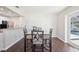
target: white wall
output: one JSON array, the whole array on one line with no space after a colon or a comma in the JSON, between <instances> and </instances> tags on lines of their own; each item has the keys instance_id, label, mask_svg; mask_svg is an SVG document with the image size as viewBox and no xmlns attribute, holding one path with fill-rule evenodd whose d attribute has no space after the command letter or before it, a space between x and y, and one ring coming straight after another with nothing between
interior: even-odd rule
<instances>
[{"instance_id":1,"label":"white wall","mask_svg":"<svg viewBox=\"0 0 79 59\"><path fill-rule=\"evenodd\" d=\"M71 12L79 10L79 7L77 6L73 6L75 7L69 7L59 13L58 12L57 24L58 22L57 27L57 37L64 41L65 41L66 37L66 35L67 31L64 31L68 29L64 27L66 26L65 23L66 23L65 20L66 22L65 18L66 20L65 16L71 13ZM67 21L69 20L68 18ZM67 25L68 27L68 24Z\"/></svg>"},{"instance_id":2,"label":"white wall","mask_svg":"<svg viewBox=\"0 0 79 59\"><path fill-rule=\"evenodd\" d=\"M53 35L56 36L56 15L46 14L38 13L34 13L32 14L26 14L24 21L23 19L23 24L24 22L26 26L27 24L27 28L28 28L30 32L32 28L34 26L42 27L44 29L45 33L48 33L50 28L53 28Z\"/></svg>"}]
</instances>

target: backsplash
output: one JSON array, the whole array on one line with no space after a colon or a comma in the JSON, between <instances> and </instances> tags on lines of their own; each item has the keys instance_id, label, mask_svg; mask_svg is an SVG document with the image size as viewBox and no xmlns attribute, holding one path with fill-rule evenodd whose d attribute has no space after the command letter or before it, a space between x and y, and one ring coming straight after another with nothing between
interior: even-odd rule
<instances>
[{"instance_id":1,"label":"backsplash","mask_svg":"<svg viewBox=\"0 0 79 59\"><path fill-rule=\"evenodd\" d=\"M2 27L7 25L7 28L12 28L21 27L21 24L20 17L6 17L0 16L0 25L1 29ZM1 25L4 23L6 25Z\"/></svg>"}]
</instances>

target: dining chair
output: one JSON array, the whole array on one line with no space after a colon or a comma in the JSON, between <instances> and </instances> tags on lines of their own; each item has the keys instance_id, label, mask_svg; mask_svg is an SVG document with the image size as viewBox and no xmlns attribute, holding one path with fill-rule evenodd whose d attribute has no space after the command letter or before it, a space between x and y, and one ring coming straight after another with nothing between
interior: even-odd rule
<instances>
[{"instance_id":1,"label":"dining chair","mask_svg":"<svg viewBox=\"0 0 79 59\"><path fill-rule=\"evenodd\" d=\"M26 27L23 28L24 36L24 52L27 52L25 51L29 52L31 50L32 52L32 44L31 46L32 42L32 36L31 35L26 32L28 32Z\"/></svg>"},{"instance_id":2,"label":"dining chair","mask_svg":"<svg viewBox=\"0 0 79 59\"><path fill-rule=\"evenodd\" d=\"M43 45L44 39L44 31L32 30L32 51L34 52L39 52L43 51L43 49L44 43ZM39 51L37 51L37 50L38 50Z\"/></svg>"},{"instance_id":3,"label":"dining chair","mask_svg":"<svg viewBox=\"0 0 79 59\"><path fill-rule=\"evenodd\" d=\"M49 34L44 35L44 51L49 52L47 51L51 52L52 50L52 43L51 45L52 41L51 38L52 40L52 27L49 31Z\"/></svg>"},{"instance_id":4,"label":"dining chair","mask_svg":"<svg viewBox=\"0 0 79 59\"><path fill-rule=\"evenodd\" d=\"M33 30L37 30L38 29L37 26L33 26Z\"/></svg>"},{"instance_id":5,"label":"dining chair","mask_svg":"<svg viewBox=\"0 0 79 59\"><path fill-rule=\"evenodd\" d=\"M24 34L24 52L26 52L26 36L27 30L24 26L23 30Z\"/></svg>"}]
</instances>

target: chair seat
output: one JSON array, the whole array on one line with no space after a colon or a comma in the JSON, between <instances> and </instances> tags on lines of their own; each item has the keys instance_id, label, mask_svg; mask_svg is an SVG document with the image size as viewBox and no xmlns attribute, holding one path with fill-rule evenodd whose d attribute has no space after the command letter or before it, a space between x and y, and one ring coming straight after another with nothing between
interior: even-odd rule
<instances>
[{"instance_id":1,"label":"chair seat","mask_svg":"<svg viewBox=\"0 0 79 59\"><path fill-rule=\"evenodd\" d=\"M43 47L47 50L50 50L50 48L48 47Z\"/></svg>"},{"instance_id":2,"label":"chair seat","mask_svg":"<svg viewBox=\"0 0 79 59\"><path fill-rule=\"evenodd\" d=\"M33 40L33 44L42 44L42 40Z\"/></svg>"},{"instance_id":3,"label":"chair seat","mask_svg":"<svg viewBox=\"0 0 79 59\"><path fill-rule=\"evenodd\" d=\"M49 39L49 35L44 35L44 39Z\"/></svg>"},{"instance_id":4,"label":"chair seat","mask_svg":"<svg viewBox=\"0 0 79 59\"><path fill-rule=\"evenodd\" d=\"M44 44L44 47L49 47L49 44Z\"/></svg>"},{"instance_id":5,"label":"chair seat","mask_svg":"<svg viewBox=\"0 0 79 59\"><path fill-rule=\"evenodd\" d=\"M31 35L27 35L26 38L28 39L32 39L32 36Z\"/></svg>"}]
</instances>

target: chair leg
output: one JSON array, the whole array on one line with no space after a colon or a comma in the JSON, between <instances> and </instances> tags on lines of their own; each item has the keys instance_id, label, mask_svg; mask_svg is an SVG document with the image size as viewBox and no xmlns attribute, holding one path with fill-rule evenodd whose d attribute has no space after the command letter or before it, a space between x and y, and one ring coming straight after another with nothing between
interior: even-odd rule
<instances>
[{"instance_id":1,"label":"chair leg","mask_svg":"<svg viewBox=\"0 0 79 59\"><path fill-rule=\"evenodd\" d=\"M32 52L35 52L35 45L33 45L32 48Z\"/></svg>"},{"instance_id":2,"label":"chair leg","mask_svg":"<svg viewBox=\"0 0 79 59\"><path fill-rule=\"evenodd\" d=\"M24 52L26 52L26 38L24 38Z\"/></svg>"},{"instance_id":3,"label":"chair leg","mask_svg":"<svg viewBox=\"0 0 79 59\"><path fill-rule=\"evenodd\" d=\"M51 51L51 45L50 47L50 53Z\"/></svg>"},{"instance_id":4,"label":"chair leg","mask_svg":"<svg viewBox=\"0 0 79 59\"><path fill-rule=\"evenodd\" d=\"M52 47L51 44L52 46L51 42L52 43L50 39L50 45L49 49L50 47L50 52L52 52Z\"/></svg>"},{"instance_id":5,"label":"chair leg","mask_svg":"<svg viewBox=\"0 0 79 59\"><path fill-rule=\"evenodd\" d=\"M40 45L42 46L42 52L44 52L44 44Z\"/></svg>"}]
</instances>

